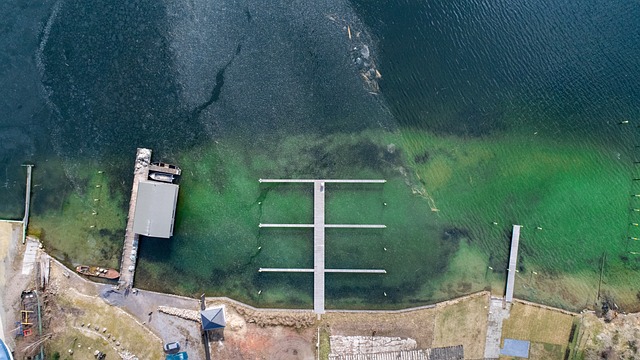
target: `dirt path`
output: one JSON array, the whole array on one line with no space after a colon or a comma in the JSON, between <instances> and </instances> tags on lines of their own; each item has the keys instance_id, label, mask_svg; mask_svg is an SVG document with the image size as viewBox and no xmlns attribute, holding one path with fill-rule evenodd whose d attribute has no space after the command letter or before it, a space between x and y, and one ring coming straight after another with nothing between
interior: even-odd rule
<instances>
[{"instance_id":1,"label":"dirt path","mask_svg":"<svg viewBox=\"0 0 640 360\"><path fill-rule=\"evenodd\" d=\"M0 222L0 288L4 289L5 283L5 272L6 260L9 248L9 245L11 237L11 232L12 224L5 222ZM0 292L0 338L4 343L6 340L4 329L3 318L5 318L3 300L2 298L3 292Z\"/></svg>"},{"instance_id":2,"label":"dirt path","mask_svg":"<svg viewBox=\"0 0 640 360\"><path fill-rule=\"evenodd\" d=\"M14 276L14 267L18 238L22 230L21 222L0 220L0 290L0 321L0 337L6 344L12 348L14 347L14 342L11 336L7 337L12 327L8 325L13 323L14 316L12 316L12 304L14 300L12 295L15 295L15 285L12 284L17 280Z\"/></svg>"}]
</instances>

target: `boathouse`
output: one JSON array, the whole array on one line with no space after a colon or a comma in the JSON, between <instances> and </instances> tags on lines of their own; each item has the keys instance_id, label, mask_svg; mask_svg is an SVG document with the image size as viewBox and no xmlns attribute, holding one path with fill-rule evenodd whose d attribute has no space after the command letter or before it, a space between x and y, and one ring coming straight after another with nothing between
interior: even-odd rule
<instances>
[{"instance_id":1,"label":"boathouse","mask_svg":"<svg viewBox=\"0 0 640 360\"><path fill-rule=\"evenodd\" d=\"M179 186L175 184L148 180L144 180L139 182L135 209L133 229L136 234L153 237L164 238L170 238L173 234L174 222Z\"/></svg>"}]
</instances>

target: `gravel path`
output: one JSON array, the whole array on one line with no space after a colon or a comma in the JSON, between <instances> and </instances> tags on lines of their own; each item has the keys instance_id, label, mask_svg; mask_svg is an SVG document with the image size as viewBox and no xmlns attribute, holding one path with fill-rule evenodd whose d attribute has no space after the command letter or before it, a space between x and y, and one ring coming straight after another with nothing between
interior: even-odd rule
<instances>
[{"instance_id":1,"label":"gravel path","mask_svg":"<svg viewBox=\"0 0 640 360\"><path fill-rule=\"evenodd\" d=\"M484 357L486 359L498 359L500 355L500 343L503 320L509 318L509 311L511 304L507 304L505 309L503 309L503 298L492 298L490 304L490 309L488 317L488 322L486 339Z\"/></svg>"}]
</instances>

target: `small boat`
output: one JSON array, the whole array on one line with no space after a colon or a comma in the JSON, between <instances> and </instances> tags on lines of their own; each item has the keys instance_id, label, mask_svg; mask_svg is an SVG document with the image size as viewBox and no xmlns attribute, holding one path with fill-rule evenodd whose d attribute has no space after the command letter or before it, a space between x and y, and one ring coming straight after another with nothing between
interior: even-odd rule
<instances>
[{"instance_id":1,"label":"small boat","mask_svg":"<svg viewBox=\"0 0 640 360\"><path fill-rule=\"evenodd\" d=\"M97 277L109 279L113 280L114 279L118 279L120 275L119 272L113 269L94 266L80 265L76 267L76 272L84 275Z\"/></svg>"},{"instance_id":2,"label":"small boat","mask_svg":"<svg viewBox=\"0 0 640 360\"><path fill-rule=\"evenodd\" d=\"M149 177L154 180L159 181L170 183L172 183L174 179L174 175L160 172L154 172L150 174L149 173Z\"/></svg>"}]
</instances>

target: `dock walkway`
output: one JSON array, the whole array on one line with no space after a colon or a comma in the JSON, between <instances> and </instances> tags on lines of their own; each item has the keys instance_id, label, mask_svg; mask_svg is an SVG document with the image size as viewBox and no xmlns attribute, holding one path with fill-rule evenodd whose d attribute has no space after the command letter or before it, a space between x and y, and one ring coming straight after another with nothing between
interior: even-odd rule
<instances>
[{"instance_id":1,"label":"dock walkway","mask_svg":"<svg viewBox=\"0 0 640 360\"><path fill-rule=\"evenodd\" d=\"M139 183L148 179L150 160L151 162L151 149L138 148L136 158L129 210L122 256L121 260L120 271L119 287L126 291L133 286L137 256L139 235L134 232L133 228L138 188Z\"/></svg>"},{"instance_id":2,"label":"dock walkway","mask_svg":"<svg viewBox=\"0 0 640 360\"><path fill-rule=\"evenodd\" d=\"M519 240L520 236L520 231L521 225L513 225L512 237L510 255L508 273L507 284L506 288L505 301L510 303L513 302L513 298L514 286L518 253Z\"/></svg>"},{"instance_id":3,"label":"dock walkway","mask_svg":"<svg viewBox=\"0 0 640 360\"><path fill-rule=\"evenodd\" d=\"M260 228L314 228L314 269L286 268L260 268L258 272L313 272L314 276L314 313L319 315L325 313L325 273L329 272L336 273L367 273L382 274L387 272L385 270L377 269L325 269L325 228L386 228L386 225L370 224L325 224L325 183L385 183L387 180L340 180L336 179L322 180L302 179L298 180L294 179L260 179L259 183L313 183L314 189L314 224L259 224Z\"/></svg>"},{"instance_id":4,"label":"dock walkway","mask_svg":"<svg viewBox=\"0 0 640 360\"><path fill-rule=\"evenodd\" d=\"M27 167L27 181L26 185L25 204L25 210L23 220L22 222L23 226L23 232L22 243L24 244L26 240L26 234L28 226L30 207L31 188L32 178L32 169L34 165L30 164L22 165Z\"/></svg>"}]
</instances>

